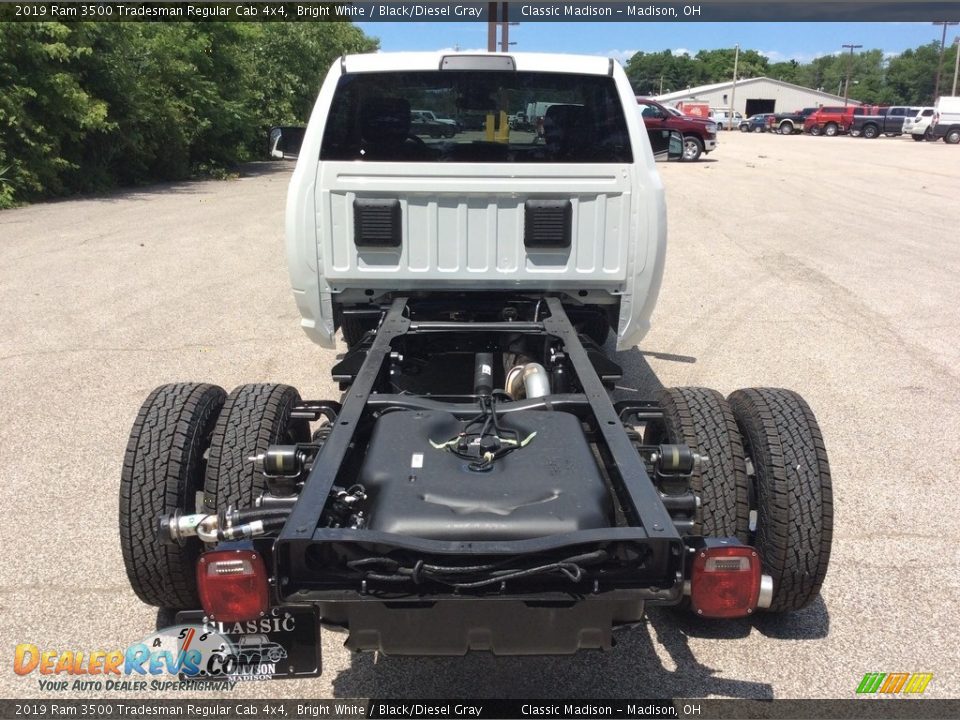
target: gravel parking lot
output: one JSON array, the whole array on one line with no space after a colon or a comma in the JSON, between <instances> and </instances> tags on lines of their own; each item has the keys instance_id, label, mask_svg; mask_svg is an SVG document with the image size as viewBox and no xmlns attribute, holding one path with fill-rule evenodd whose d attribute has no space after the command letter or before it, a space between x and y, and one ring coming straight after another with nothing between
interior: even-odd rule
<instances>
[{"instance_id":1,"label":"gravel parking lot","mask_svg":"<svg viewBox=\"0 0 960 720\"><path fill-rule=\"evenodd\" d=\"M336 634L324 634L324 673L314 680L248 684L233 692L237 697L445 697L559 696L610 697L702 696L766 698L851 697L864 672L933 672L927 696L960 697L960 651L956 642L960 522L952 501L960 479L960 242L960 150L940 143L727 133L704 163L661 165L668 192L670 235L667 272L652 331L641 348L621 354L625 387L645 392L662 385L708 385L726 392L748 385L790 386L806 396L822 424L833 471L836 514L833 556L820 602L793 616L720 623L695 622L668 611L652 610L647 627L625 632L614 651L559 658L406 659L348 655ZM327 372L335 353L319 350L302 335L288 284L282 243L284 198L290 165L261 163L235 181L180 183L82 200L51 203L0 213L0 456L0 487L6 560L0 567L0 648L6 655L0 697L42 697L36 674L21 679L12 672L13 646L24 641L60 651L122 648L152 631L155 614L132 595L123 570L116 529L117 493L125 439L141 401L157 383L205 379L229 388L244 382L279 381L297 385L304 397L337 397Z\"/></svg>"}]
</instances>

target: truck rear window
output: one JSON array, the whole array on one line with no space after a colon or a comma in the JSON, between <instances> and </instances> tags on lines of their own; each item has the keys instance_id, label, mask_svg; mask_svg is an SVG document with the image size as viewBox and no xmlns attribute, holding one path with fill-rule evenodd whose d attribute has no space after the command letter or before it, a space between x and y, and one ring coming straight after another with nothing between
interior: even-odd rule
<instances>
[{"instance_id":1,"label":"truck rear window","mask_svg":"<svg viewBox=\"0 0 960 720\"><path fill-rule=\"evenodd\" d=\"M632 163L632 154L624 113L612 77L551 73L441 70L437 71L345 74L339 81L325 129L320 159L399 162L568 163Z\"/></svg>"}]
</instances>

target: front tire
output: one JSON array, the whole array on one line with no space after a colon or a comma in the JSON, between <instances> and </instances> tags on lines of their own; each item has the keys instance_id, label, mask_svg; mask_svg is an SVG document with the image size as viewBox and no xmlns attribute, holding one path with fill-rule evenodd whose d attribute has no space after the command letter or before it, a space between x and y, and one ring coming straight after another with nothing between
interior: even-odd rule
<instances>
[{"instance_id":1,"label":"front tire","mask_svg":"<svg viewBox=\"0 0 960 720\"><path fill-rule=\"evenodd\" d=\"M742 440L731 408L722 395L714 390L696 387L666 388L657 395L664 414L663 426L649 424L644 433L644 444L651 445L666 443L687 445L695 452L709 456L709 464L698 469L690 478L691 490L701 499L693 534L715 537L737 537L743 541L747 539L749 516L748 480L746 473Z\"/></svg>"},{"instance_id":2,"label":"front tire","mask_svg":"<svg viewBox=\"0 0 960 720\"><path fill-rule=\"evenodd\" d=\"M835 137L838 133L838 127L836 123L828 123L824 128L824 134L828 137Z\"/></svg>"},{"instance_id":3,"label":"front tire","mask_svg":"<svg viewBox=\"0 0 960 720\"><path fill-rule=\"evenodd\" d=\"M292 444L310 441L309 424L304 420L291 418L291 410L302 401L298 391L291 386L275 384L248 384L236 388L227 398L216 424L211 441L204 490L204 506L207 511L214 512L232 506L238 508L252 508L255 500L266 488L266 481L261 473L256 472L250 457L266 451L268 446L276 444Z\"/></svg>"},{"instance_id":4,"label":"front tire","mask_svg":"<svg viewBox=\"0 0 960 720\"><path fill-rule=\"evenodd\" d=\"M912 134L911 136L914 141L917 142L921 142L925 140L925 136L924 135Z\"/></svg>"},{"instance_id":5,"label":"front tire","mask_svg":"<svg viewBox=\"0 0 960 720\"><path fill-rule=\"evenodd\" d=\"M810 130L810 134L814 136L820 136L821 134L821 129L819 125L813 125Z\"/></svg>"},{"instance_id":6,"label":"front tire","mask_svg":"<svg viewBox=\"0 0 960 720\"><path fill-rule=\"evenodd\" d=\"M833 525L832 484L827 456L819 426L807 403L797 394L789 390L762 388L735 391L729 398L743 441L746 454L752 466L752 479L757 511L757 525L753 544L761 556L764 572L773 577L774 592L770 610L776 612L799 610L812 602L819 592L826 573L831 550Z\"/></svg>"},{"instance_id":7,"label":"front tire","mask_svg":"<svg viewBox=\"0 0 960 720\"><path fill-rule=\"evenodd\" d=\"M120 486L119 521L121 548L128 579L135 593L146 604L169 609L195 608L200 606L196 585L196 565L201 543L194 537L181 544L166 545L160 542L156 530L157 517L178 511L187 514L195 512L197 492L202 488L204 472L204 455L226 395L222 388L207 384L179 383L160 386L151 393L141 407L133 426L125 454Z\"/></svg>"},{"instance_id":8,"label":"front tire","mask_svg":"<svg viewBox=\"0 0 960 720\"><path fill-rule=\"evenodd\" d=\"M739 125L739 130L744 133L749 132L750 129L748 125Z\"/></svg>"},{"instance_id":9,"label":"front tire","mask_svg":"<svg viewBox=\"0 0 960 720\"><path fill-rule=\"evenodd\" d=\"M697 138L693 136L684 136L683 154L682 161L689 162L697 161L702 155L704 147L702 142Z\"/></svg>"}]
</instances>

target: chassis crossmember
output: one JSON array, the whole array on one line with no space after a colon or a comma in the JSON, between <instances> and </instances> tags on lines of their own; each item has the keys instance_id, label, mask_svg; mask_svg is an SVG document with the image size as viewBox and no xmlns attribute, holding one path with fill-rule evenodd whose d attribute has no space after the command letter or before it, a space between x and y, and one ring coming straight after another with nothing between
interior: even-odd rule
<instances>
[{"instance_id":1,"label":"chassis crossmember","mask_svg":"<svg viewBox=\"0 0 960 720\"><path fill-rule=\"evenodd\" d=\"M609 647L611 627L641 620L644 602L673 604L682 596L684 545L641 456L626 432L621 414L657 411L651 403L619 408L613 404L587 351L558 299L545 297L547 317L530 321L461 322L411 319L406 298L393 299L373 340L354 350L334 371L347 389L330 431L307 473L299 497L274 545L275 584L283 601L317 603L327 626L339 625L351 632L350 647L398 652L459 652L478 644L513 653L571 652L582 646ZM390 407L427 412L442 409L462 420L478 413L474 398L441 399L376 391L387 373L395 340L403 336L459 334L467 347L471 339L520 334L558 343L581 390L501 404L501 414L534 410L572 412L589 430L615 498L619 523L613 526L517 540L435 540L347 527L324 527L320 519L335 487L354 484L342 476L356 466L349 456L360 452L372 418ZM348 558L390 557L410 565L503 564L518 568L533 568L592 553L606 560L586 567L576 583L563 575L533 574L476 589L436 586L413 577L407 583L379 582L346 567ZM305 403L293 412L319 418L321 403ZM609 373L609 361L598 357L601 368ZM458 622L442 621L450 613Z\"/></svg>"}]
</instances>

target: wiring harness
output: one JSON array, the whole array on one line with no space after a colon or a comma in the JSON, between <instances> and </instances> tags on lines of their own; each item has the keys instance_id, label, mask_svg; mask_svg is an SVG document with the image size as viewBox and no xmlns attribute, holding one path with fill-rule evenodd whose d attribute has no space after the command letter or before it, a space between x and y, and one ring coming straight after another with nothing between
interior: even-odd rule
<instances>
[{"instance_id":1,"label":"wiring harness","mask_svg":"<svg viewBox=\"0 0 960 720\"><path fill-rule=\"evenodd\" d=\"M480 472L492 469L494 462L516 450L527 446L536 437L536 431L521 439L519 431L499 425L496 404L498 394L510 398L504 391L498 390L491 395L479 397L480 413L465 423L462 431L452 438L442 442L430 441L431 446L436 449L448 451L466 460L470 461L468 467L472 470ZM471 430L479 425L479 430Z\"/></svg>"},{"instance_id":2,"label":"wiring harness","mask_svg":"<svg viewBox=\"0 0 960 720\"><path fill-rule=\"evenodd\" d=\"M449 566L437 565L418 560L411 566L404 565L399 561L384 557L370 557L347 562L349 569L363 572L364 580L392 583L412 582L418 585L430 580L460 590L478 589L498 584L502 586L509 581L545 574L559 573L572 582L580 582L584 576L586 567L604 562L609 558L606 550L598 550L530 567L512 567L522 559L512 558L498 563L464 566Z\"/></svg>"}]
</instances>

